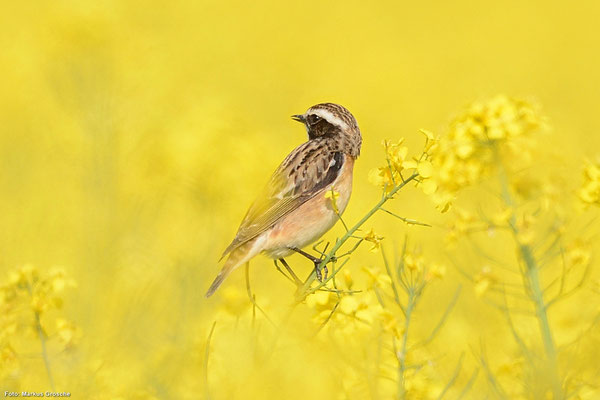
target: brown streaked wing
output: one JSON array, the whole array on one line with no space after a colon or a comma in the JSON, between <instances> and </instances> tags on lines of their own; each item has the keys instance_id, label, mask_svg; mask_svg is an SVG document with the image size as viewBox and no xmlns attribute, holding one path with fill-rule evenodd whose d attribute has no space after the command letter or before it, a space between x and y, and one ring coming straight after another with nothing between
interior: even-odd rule
<instances>
[{"instance_id":1,"label":"brown streaked wing","mask_svg":"<svg viewBox=\"0 0 600 400\"><path fill-rule=\"evenodd\" d=\"M240 245L254 238L271 227L281 219L313 197L320 191L333 183L341 171L344 161L344 156L342 152L334 151L322 141L314 140L305 143L294 150L276 170L268 184L248 210L239 228L235 238L223 253L223 257Z\"/></svg>"}]
</instances>

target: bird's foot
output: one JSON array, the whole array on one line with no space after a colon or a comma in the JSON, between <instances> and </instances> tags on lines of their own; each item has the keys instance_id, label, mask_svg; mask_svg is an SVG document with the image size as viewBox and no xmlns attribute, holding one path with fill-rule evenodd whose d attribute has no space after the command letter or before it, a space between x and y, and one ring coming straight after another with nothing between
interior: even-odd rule
<instances>
[{"instance_id":1,"label":"bird's foot","mask_svg":"<svg viewBox=\"0 0 600 400\"><path fill-rule=\"evenodd\" d=\"M322 281L327 280L328 274L328 269L326 265L323 265L322 269L320 266L322 261L318 260L320 261L315 261L315 269L316 277L319 282L324 282ZM324 276L322 272L322 270L324 272Z\"/></svg>"}]
</instances>

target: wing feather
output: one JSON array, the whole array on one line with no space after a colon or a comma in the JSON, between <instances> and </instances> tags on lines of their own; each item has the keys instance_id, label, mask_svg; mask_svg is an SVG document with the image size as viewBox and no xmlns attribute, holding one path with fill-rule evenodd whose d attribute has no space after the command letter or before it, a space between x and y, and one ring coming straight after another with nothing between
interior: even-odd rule
<instances>
[{"instance_id":1,"label":"wing feather","mask_svg":"<svg viewBox=\"0 0 600 400\"><path fill-rule=\"evenodd\" d=\"M311 140L298 147L288 155L272 176L268 184L248 210L239 228L235 238L223 253L222 258L236 248L267 230L292 211L296 209L324 189L332 184L339 175L343 165L345 157L343 153L323 141Z\"/></svg>"}]
</instances>

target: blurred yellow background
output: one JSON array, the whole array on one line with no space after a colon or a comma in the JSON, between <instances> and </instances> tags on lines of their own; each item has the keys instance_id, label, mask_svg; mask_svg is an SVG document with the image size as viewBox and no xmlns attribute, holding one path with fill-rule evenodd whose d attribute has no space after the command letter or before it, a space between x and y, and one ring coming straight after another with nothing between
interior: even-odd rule
<instances>
[{"instance_id":1,"label":"blurred yellow background","mask_svg":"<svg viewBox=\"0 0 600 400\"><path fill-rule=\"evenodd\" d=\"M253 322L242 268L234 273L211 300L202 296L220 267L216 261L233 236L249 204L287 153L307 139L304 129L288 117L322 101L344 104L357 117L363 136L362 154L356 165L353 197L344 218L355 223L378 199L381 192L367 181L369 171L383 162L382 139L405 137L410 149L422 148L421 127L443 135L451 118L472 101L502 93L536 99L553 129L541 142L569 183L563 193L571 193L580 185L582 161L600 153L600 59L599 2L403 2L245 1L223 2L44 1L4 3L0 15L0 180L4 194L0 198L0 275L5 282L11 270L29 263L42 273L58 265L78 284L65 292L63 309L47 313L48 351L56 390L72 392L74 398L328 398L388 398L365 384L353 384L342 366L373 358L373 343L337 344L329 339L311 339L311 310L302 304L287 321L295 289L275 271L271 261L259 255L251 264L252 288L260 305L277 324L291 327L273 338L272 327L260 313ZM444 249L440 214L417 191L408 190L392 204L396 213L435 224L434 228L411 227L379 215L366 225L381 234L391 256L407 235L429 258L448 263L448 273L425 298L418 320L428 331L441 315L459 283L463 286L461 297L439 340L423 357L438 365L433 399L450 379L459 356L465 354L465 367L459 379L463 387L479 361L471 354L485 342L495 367L511 362L515 347L500 314L475 295L471 284L453 268ZM3 390L50 390L36 335L30 335L15 344L16 366L0 380ZM560 310L550 322L573 329L557 335L558 344L572 340L581 331L576 314L598 312L598 296L585 288L580 300ZM71 321L80 329L75 347L67 352L51 340L57 314ZM346 266L359 286L364 280L362 267L381 264L381 256L363 246ZM491 398L482 372L466 398ZM311 264L294 255L289 261L302 277L309 273ZM214 320L210 365L206 373L206 342ZM339 224L326 237L330 242L344 232ZM482 268L459 258L473 275ZM337 346L346 347L346 359L340 359ZM499 250L512 256L514 249L506 245ZM574 221L583 227L588 214Z\"/></svg>"}]
</instances>

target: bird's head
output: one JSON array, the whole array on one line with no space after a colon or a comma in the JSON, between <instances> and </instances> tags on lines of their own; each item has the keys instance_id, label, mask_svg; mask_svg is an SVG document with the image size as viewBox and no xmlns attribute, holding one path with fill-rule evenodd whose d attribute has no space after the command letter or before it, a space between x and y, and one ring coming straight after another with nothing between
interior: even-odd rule
<instances>
[{"instance_id":1,"label":"bird's head","mask_svg":"<svg viewBox=\"0 0 600 400\"><path fill-rule=\"evenodd\" d=\"M304 114L292 115L293 119L304 124L310 140L322 137L328 137L339 140L344 143L349 154L355 158L360 154L360 149L362 141L360 130L356 120L352 114L344 107L340 105L332 103L322 103L310 107Z\"/></svg>"}]
</instances>

